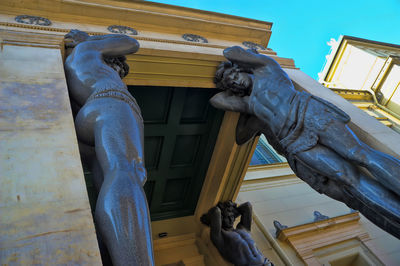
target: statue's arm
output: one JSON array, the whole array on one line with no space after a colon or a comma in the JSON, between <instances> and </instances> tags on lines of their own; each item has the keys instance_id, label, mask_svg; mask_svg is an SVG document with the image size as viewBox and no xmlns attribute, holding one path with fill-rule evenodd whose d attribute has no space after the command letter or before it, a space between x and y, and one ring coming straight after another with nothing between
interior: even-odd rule
<instances>
[{"instance_id":1,"label":"statue's arm","mask_svg":"<svg viewBox=\"0 0 400 266\"><path fill-rule=\"evenodd\" d=\"M214 244L218 249L223 247L223 243L224 243L222 235L222 220L221 211L218 207L214 207L209 211L210 221L210 237L212 241Z\"/></svg>"},{"instance_id":2,"label":"statue's arm","mask_svg":"<svg viewBox=\"0 0 400 266\"><path fill-rule=\"evenodd\" d=\"M134 53L138 51L140 45L137 40L128 36L120 34L112 34L108 35L96 36L91 36L88 41L83 44L86 45L93 49L100 51L104 56L116 57Z\"/></svg>"},{"instance_id":3,"label":"statue's arm","mask_svg":"<svg viewBox=\"0 0 400 266\"><path fill-rule=\"evenodd\" d=\"M237 209L241 215L241 219L239 224L238 225L239 229L241 227L244 227L246 230L251 231L252 213L252 204L251 206L250 202L246 202L237 207Z\"/></svg>"},{"instance_id":4,"label":"statue's arm","mask_svg":"<svg viewBox=\"0 0 400 266\"><path fill-rule=\"evenodd\" d=\"M256 67L261 67L267 65L271 58L268 57L264 55L259 54L251 50L246 50L238 46L232 46L234 47L229 47L224 50L223 53L226 58L232 62L237 64L241 66L253 68Z\"/></svg>"}]
</instances>

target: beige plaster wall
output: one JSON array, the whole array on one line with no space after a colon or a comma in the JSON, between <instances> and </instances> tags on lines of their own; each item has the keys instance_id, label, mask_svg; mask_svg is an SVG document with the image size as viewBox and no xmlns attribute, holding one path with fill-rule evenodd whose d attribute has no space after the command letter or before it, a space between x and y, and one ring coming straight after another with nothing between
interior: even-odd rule
<instances>
[{"instance_id":1,"label":"beige plaster wall","mask_svg":"<svg viewBox=\"0 0 400 266\"><path fill-rule=\"evenodd\" d=\"M313 222L314 217L312 212L318 211L325 215L332 217L342 215L350 212L349 208L341 202L335 201L324 195L319 194L305 183L296 177L290 177L279 180L273 180L269 181L264 179L257 182L250 183L246 182L242 187L237 198L238 202L250 201L253 206L253 210L254 214L268 233L275 238L275 229L273 223L274 220L278 220L282 224L290 227L307 223ZM303 263L296 255L293 249L283 242L276 239L274 240L282 249L293 265L303 265Z\"/></svg>"},{"instance_id":2,"label":"beige plaster wall","mask_svg":"<svg viewBox=\"0 0 400 266\"><path fill-rule=\"evenodd\" d=\"M350 209L344 204L319 193L315 191L305 183L296 177L285 177L283 178L274 178L245 181L238 195L237 202L243 202L250 201L253 206L253 213L267 233L271 236L273 240L270 244L272 246L274 241L284 253L292 265L304 265L293 249L286 243L275 238L275 229L272 221L277 220L282 224L290 227L313 222L313 212L316 210L327 216L332 217L343 215L349 213ZM400 241L379 228L361 215L360 224L371 237L370 244L374 247L374 252L385 265L398 265L400 262ZM280 261L272 261L277 265L285 265ZM265 252L264 255L269 256Z\"/></svg>"},{"instance_id":3,"label":"beige plaster wall","mask_svg":"<svg viewBox=\"0 0 400 266\"><path fill-rule=\"evenodd\" d=\"M67 264L92 265L101 264L96 237L85 185L69 101L60 50L43 47L4 45L0 51L0 255L0 264L5 265L28 265L37 264L52 265Z\"/></svg>"},{"instance_id":4,"label":"beige plaster wall","mask_svg":"<svg viewBox=\"0 0 400 266\"><path fill-rule=\"evenodd\" d=\"M381 229L375 225L363 216L360 214L361 217L360 222L365 230L369 235L371 239L371 243L375 249L377 254L385 265L390 265L395 266L400 264L400 240L392 236Z\"/></svg>"}]
</instances>

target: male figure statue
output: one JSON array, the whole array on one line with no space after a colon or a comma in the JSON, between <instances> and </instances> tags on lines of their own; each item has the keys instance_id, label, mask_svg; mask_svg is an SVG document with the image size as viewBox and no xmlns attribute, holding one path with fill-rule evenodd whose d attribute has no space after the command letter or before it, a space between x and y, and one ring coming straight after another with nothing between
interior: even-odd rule
<instances>
[{"instance_id":1,"label":"male figure statue","mask_svg":"<svg viewBox=\"0 0 400 266\"><path fill-rule=\"evenodd\" d=\"M346 124L350 119L348 115L332 104L322 99L305 92L297 91L288 76L273 58L239 47L232 47L224 50L224 56L230 61L222 63L216 73L216 85L224 91L216 95L210 100L212 105L225 110L241 112L236 132L236 137L238 144L242 144L257 134L263 133L273 147L287 158L291 167L297 175L319 192L345 203L350 207L358 210L383 229L400 238L400 161L393 157L373 149L359 140ZM359 166L365 167L369 173L360 170Z\"/></svg>"},{"instance_id":2,"label":"male figure statue","mask_svg":"<svg viewBox=\"0 0 400 266\"><path fill-rule=\"evenodd\" d=\"M144 164L143 143L143 122L140 110L135 100L130 94L121 79L127 74L128 70L124 55L135 53L139 48L139 43L134 39L124 35L90 36L83 31L73 30L65 36L66 47L74 49L66 58L65 69L70 94L77 103L83 106L77 115L75 121L76 130L79 140L88 145L94 146L97 160L100 166L103 178L96 205L95 216L95 222L103 240L107 247L114 265L154 265L151 230L148 206L143 187L146 180L146 172Z\"/></svg>"},{"instance_id":3,"label":"male figure statue","mask_svg":"<svg viewBox=\"0 0 400 266\"><path fill-rule=\"evenodd\" d=\"M250 234L252 218L252 205L248 202L244 203L239 206L231 201L227 201L219 204L211 209L201 217L201 222L210 227L210 237L214 245L215 245L222 257L237 266L273 266L273 264L260 252ZM235 219L241 215L240 221L235 229L234 227Z\"/></svg>"}]
</instances>

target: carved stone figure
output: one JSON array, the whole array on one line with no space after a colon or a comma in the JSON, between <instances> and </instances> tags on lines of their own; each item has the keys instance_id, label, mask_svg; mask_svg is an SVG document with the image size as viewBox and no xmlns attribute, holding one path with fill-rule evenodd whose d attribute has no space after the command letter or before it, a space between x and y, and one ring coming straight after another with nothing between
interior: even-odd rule
<instances>
[{"instance_id":1,"label":"carved stone figure","mask_svg":"<svg viewBox=\"0 0 400 266\"><path fill-rule=\"evenodd\" d=\"M251 50L245 50L240 47L231 47L224 50L224 56L230 61L221 63L216 73L215 81L218 87L224 91L214 96L210 101L213 106L222 109L241 113L236 131L237 144L241 144L258 134L263 133L275 150L286 157L293 171L314 189L346 204L350 207L358 210L373 222L396 237L400 238L400 160L373 149L359 140L352 130L346 125L350 119L348 115L334 105L322 99L305 92L297 91L288 76L274 59Z\"/></svg>"},{"instance_id":2,"label":"carved stone figure","mask_svg":"<svg viewBox=\"0 0 400 266\"><path fill-rule=\"evenodd\" d=\"M115 34L102 36L90 36L83 31L73 30L64 37L68 55L65 64L65 70L70 94L75 102L82 106L77 115L75 121L76 130L79 140L88 146L94 146L97 169L95 175L95 181L100 188L95 211L95 222L101 237L108 249L113 265L154 265L151 230L148 206L143 186L146 181L146 172L144 162L143 129L143 122L140 110L135 100L130 94L121 79L128 73L128 66L125 62L125 55L135 53L139 48L139 43L134 39L124 35Z\"/></svg>"},{"instance_id":3,"label":"carved stone figure","mask_svg":"<svg viewBox=\"0 0 400 266\"><path fill-rule=\"evenodd\" d=\"M210 237L214 245L215 245L222 257L237 266L264 265L273 266L273 264L259 251L250 235L252 218L252 205L248 202L238 206L230 200L226 202L220 203L215 207L211 208L208 212L201 217L201 222L210 227ZM239 224L234 228L235 219L240 216L241 216Z\"/></svg>"}]
</instances>

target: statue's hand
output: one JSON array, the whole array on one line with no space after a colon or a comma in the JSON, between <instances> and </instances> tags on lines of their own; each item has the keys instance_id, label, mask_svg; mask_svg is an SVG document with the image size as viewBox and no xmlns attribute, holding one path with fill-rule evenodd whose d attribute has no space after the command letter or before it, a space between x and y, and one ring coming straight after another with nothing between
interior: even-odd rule
<instances>
[{"instance_id":1,"label":"statue's hand","mask_svg":"<svg viewBox=\"0 0 400 266\"><path fill-rule=\"evenodd\" d=\"M257 67L265 65L266 61L265 63L266 56L262 55L258 55L260 54L255 50L249 49L246 50L241 47L237 46L234 46L224 49L223 53L226 58L230 61L236 63L241 66L244 67L250 68Z\"/></svg>"},{"instance_id":2,"label":"statue's hand","mask_svg":"<svg viewBox=\"0 0 400 266\"><path fill-rule=\"evenodd\" d=\"M65 47L68 48L75 48L75 47L78 43L79 42L75 41L71 38L65 38L64 41Z\"/></svg>"},{"instance_id":3,"label":"statue's hand","mask_svg":"<svg viewBox=\"0 0 400 266\"><path fill-rule=\"evenodd\" d=\"M64 36L64 43L66 48L75 48L76 45L89 39L90 37L87 33L79 30L74 29L72 30Z\"/></svg>"},{"instance_id":4,"label":"statue's hand","mask_svg":"<svg viewBox=\"0 0 400 266\"><path fill-rule=\"evenodd\" d=\"M249 107L249 96L238 96L234 94L231 91L227 90L217 94L210 99L210 102L213 107L227 111L231 111L236 112L251 114Z\"/></svg>"}]
</instances>

